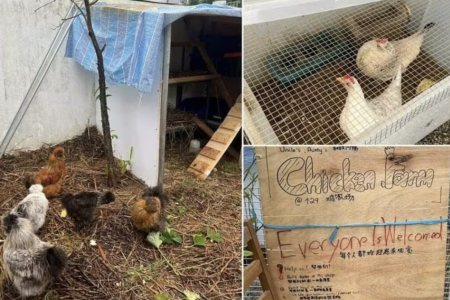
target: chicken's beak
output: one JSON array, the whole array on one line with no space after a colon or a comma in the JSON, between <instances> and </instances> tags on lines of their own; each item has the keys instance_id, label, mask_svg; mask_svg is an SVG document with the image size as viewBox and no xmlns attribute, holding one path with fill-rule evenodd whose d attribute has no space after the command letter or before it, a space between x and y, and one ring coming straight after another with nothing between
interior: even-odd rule
<instances>
[{"instance_id":1,"label":"chicken's beak","mask_svg":"<svg viewBox=\"0 0 450 300\"><path fill-rule=\"evenodd\" d=\"M342 77L338 78L335 79L342 84L345 84L345 79Z\"/></svg>"}]
</instances>

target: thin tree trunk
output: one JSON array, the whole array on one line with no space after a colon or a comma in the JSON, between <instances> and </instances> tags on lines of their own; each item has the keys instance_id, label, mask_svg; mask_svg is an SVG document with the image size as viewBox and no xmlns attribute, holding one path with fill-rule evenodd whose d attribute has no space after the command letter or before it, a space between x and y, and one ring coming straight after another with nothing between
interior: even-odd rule
<instances>
[{"instance_id":1,"label":"thin tree trunk","mask_svg":"<svg viewBox=\"0 0 450 300\"><path fill-rule=\"evenodd\" d=\"M106 45L102 48L100 48L93 29L90 8L91 4L90 4L89 0L84 0L85 5L86 9L86 23L90 37L94 47L97 58L100 97L99 97L101 112L102 125L107 159L108 181L108 185L113 187L116 185L116 181L115 166L113 152L110 126L108 112L107 104L106 85L106 80L104 70L103 51Z\"/></svg>"}]
</instances>

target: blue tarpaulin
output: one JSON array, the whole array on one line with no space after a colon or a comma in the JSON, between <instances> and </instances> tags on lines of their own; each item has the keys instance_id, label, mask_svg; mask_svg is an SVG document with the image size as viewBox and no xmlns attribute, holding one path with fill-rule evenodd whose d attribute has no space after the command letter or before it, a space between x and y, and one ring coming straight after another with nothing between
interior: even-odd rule
<instances>
[{"instance_id":1,"label":"blue tarpaulin","mask_svg":"<svg viewBox=\"0 0 450 300\"><path fill-rule=\"evenodd\" d=\"M105 73L108 84L114 85L121 84L134 87L141 92L147 94L151 92L156 70L156 62L163 58L160 49L162 42L164 28L168 25L185 16L198 14L237 17L241 17L241 10L232 7L203 4L195 6L162 6L141 11L122 9L116 9L108 6L108 3L97 3L92 9L93 26L100 46L107 45L104 54ZM97 72L97 61L94 49L88 34L86 26L82 17L78 17L74 20L69 33L66 49L66 57L72 58L88 70ZM128 3L123 6L134 6Z\"/></svg>"}]
</instances>

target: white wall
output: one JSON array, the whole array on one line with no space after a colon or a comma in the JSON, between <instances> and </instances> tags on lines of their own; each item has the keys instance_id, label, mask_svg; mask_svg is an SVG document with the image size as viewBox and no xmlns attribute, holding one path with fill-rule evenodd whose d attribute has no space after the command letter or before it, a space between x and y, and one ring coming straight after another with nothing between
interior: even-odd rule
<instances>
[{"instance_id":1,"label":"white wall","mask_svg":"<svg viewBox=\"0 0 450 300\"><path fill-rule=\"evenodd\" d=\"M3 139L56 33L54 28L65 14L70 4L70 0L60 0L35 12L38 7L45 3L41 1L29 1L1 0L0 5L0 18L2 26L0 28L0 139ZM64 57L65 42L50 69L28 111L9 146L8 151L22 149L30 150L39 148L45 143L57 143L69 139L82 132L87 125L95 123L95 105L93 97L94 77L75 62Z\"/></svg>"},{"instance_id":2,"label":"white wall","mask_svg":"<svg viewBox=\"0 0 450 300\"><path fill-rule=\"evenodd\" d=\"M156 73L154 79L152 90L150 94L141 94L134 88L123 85L114 86L108 85L108 93L112 96L108 97L108 101L110 128L113 134L119 137L113 140L114 155L116 158L128 160L130 155L130 150L133 146L133 151L131 172L150 186L156 186L158 182L160 135L165 133L160 130L161 93L162 86L161 82L162 76L162 60L158 59L156 66ZM99 101L97 101L97 111L96 118L97 126L102 132L101 115ZM162 58L162 49L160 49L161 56Z\"/></svg>"}]
</instances>

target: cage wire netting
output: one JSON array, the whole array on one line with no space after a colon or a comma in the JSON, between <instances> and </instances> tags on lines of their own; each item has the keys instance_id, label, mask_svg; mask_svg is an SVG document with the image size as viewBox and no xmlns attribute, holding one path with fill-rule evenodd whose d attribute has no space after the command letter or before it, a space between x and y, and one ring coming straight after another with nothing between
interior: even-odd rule
<instances>
[{"instance_id":1,"label":"cage wire netting","mask_svg":"<svg viewBox=\"0 0 450 300\"><path fill-rule=\"evenodd\" d=\"M260 198L260 191L258 179L257 168L255 162L255 155L252 147L246 146L244 148L244 177L246 176L244 181L243 218L246 220L253 218L255 219L254 227L256 231L258 240L267 263L267 255L265 239L263 225L262 210ZM443 300L450 300L450 236L450 226L448 226L446 250L445 282ZM244 291L244 300L257 300L263 294L262 286L257 278L251 285L247 291ZM244 267L250 264L252 258L244 257ZM448 218L450 219L450 208ZM449 204L450 202L450 194L449 196Z\"/></svg>"},{"instance_id":2,"label":"cage wire netting","mask_svg":"<svg viewBox=\"0 0 450 300\"><path fill-rule=\"evenodd\" d=\"M244 26L244 75L247 86L245 101L246 113L252 117L244 122L249 135L255 130L267 144L343 144L370 131L370 137L364 139L365 144L377 144L422 113L450 95L447 83L442 80L448 77L450 70L450 21L448 17L450 6L449 0L409 0L401 1L388 0L379 2L270 22ZM381 81L379 74L393 78L388 69L393 65L398 66L400 61L405 62L420 42L420 38L399 45L394 42L411 36L432 23L436 24L427 30L420 52L403 73L401 81L401 98L395 107L395 93L385 94L388 88L395 91L393 80ZM372 58L380 54L379 59L369 59L369 63L361 64L363 71L357 65L358 51L364 43L378 38L378 43L370 46ZM344 83L336 80L349 74L356 79L365 95L353 92L351 98ZM394 51L405 55L390 56L389 65L386 59L386 49L381 49L382 38L387 38ZM344 106L346 112L341 119ZM416 103L420 105L404 105Z\"/></svg>"}]
</instances>

